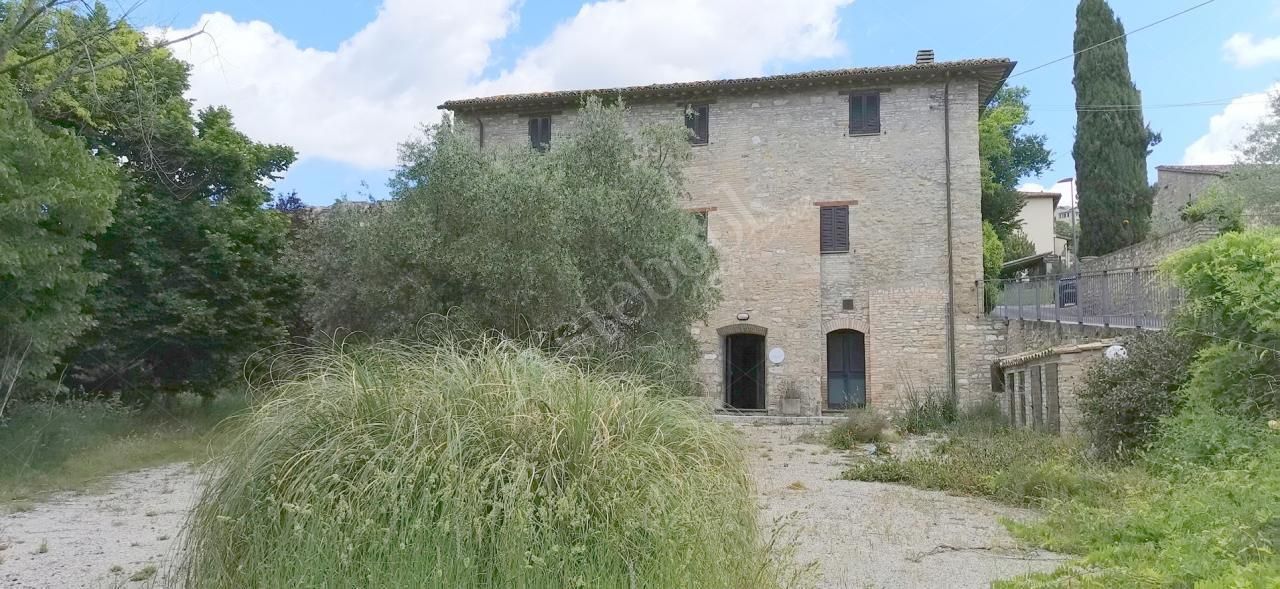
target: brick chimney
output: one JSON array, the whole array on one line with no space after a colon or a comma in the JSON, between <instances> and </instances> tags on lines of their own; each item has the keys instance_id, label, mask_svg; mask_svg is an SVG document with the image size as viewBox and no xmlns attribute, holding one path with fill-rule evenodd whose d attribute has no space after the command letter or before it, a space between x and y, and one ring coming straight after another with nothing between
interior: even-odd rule
<instances>
[{"instance_id":1,"label":"brick chimney","mask_svg":"<svg viewBox=\"0 0 1280 589\"><path fill-rule=\"evenodd\" d=\"M916 64L930 64L935 62L935 57L934 50L930 49L922 49L917 52L916 59Z\"/></svg>"}]
</instances>

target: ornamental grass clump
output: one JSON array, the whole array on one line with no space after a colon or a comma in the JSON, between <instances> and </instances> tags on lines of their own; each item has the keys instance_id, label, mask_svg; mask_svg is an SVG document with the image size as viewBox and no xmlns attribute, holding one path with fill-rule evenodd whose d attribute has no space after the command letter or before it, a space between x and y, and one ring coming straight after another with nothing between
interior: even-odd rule
<instances>
[{"instance_id":1,"label":"ornamental grass clump","mask_svg":"<svg viewBox=\"0 0 1280 589\"><path fill-rule=\"evenodd\" d=\"M508 343L486 342L466 346L382 347L364 351L327 354L305 376L276 386L272 398L247 417L244 429L204 493L193 517L182 573L190 587L724 587L777 587L774 562L758 532L752 486L734 432L711 421L696 405L663 395L632 377L592 372L580 365Z\"/></svg>"}]
</instances>

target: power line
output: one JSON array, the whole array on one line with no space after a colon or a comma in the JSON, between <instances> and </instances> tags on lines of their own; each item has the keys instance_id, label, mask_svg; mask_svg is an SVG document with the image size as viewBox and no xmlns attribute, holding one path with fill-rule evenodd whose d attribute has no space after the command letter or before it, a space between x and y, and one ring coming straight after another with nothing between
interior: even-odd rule
<instances>
[{"instance_id":1,"label":"power line","mask_svg":"<svg viewBox=\"0 0 1280 589\"><path fill-rule=\"evenodd\" d=\"M1145 105L1123 105L1117 104L1072 106L1074 105L1028 105L1028 108L1039 112L1056 111L1070 111L1068 110L1095 112L1124 111L1138 111L1146 109L1157 109L1214 106L1226 106L1234 103L1247 104L1259 104L1269 102L1270 97L1260 97L1255 99L1242 99L1238 98L1180 103Z\"/></svg>"},{"instance_id":2,"label":"power line","mask_svg":"<svg viewBox=\"0 0 1280 589\"><path fill-rule=\"evenodd\" d=\"M1133 34L1147 29L1197 9L1212 3L1217 0L1208 0L1161 19L1108 40L1099 43L1068 55L1009 76L1011 78L1027 74L1032 72L1074 57L1078 55L1102 46L1127 37Z\"/></svg>"}]
</instances>

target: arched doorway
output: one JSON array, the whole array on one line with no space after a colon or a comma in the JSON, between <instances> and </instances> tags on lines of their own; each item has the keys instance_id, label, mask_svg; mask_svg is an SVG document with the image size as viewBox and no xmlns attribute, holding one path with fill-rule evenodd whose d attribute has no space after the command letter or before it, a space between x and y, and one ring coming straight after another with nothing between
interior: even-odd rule
<instances>
[{"instance_id":1,"label":"arched doorway","mask_svg":"<svg viewBox=\"0 0 1280 589\"><path fill-rule=\"evenodd\" d=\"M729 407L741 410L765 410L765 335L749 333L738 333L725 336L725 404Z\"/></svg>"},{"instance_id":2,"label":"arched doorway","mask_svg":"<svg viewBox=\"0 0 1280 589\"><path fill-rule=\"evenodd\" d=\"M855 330L836 330L827 334L827 394L826 405L828 410L842 410L866 406L866 368L865 337L863 333Z\"/></svg>"}]
</instances>

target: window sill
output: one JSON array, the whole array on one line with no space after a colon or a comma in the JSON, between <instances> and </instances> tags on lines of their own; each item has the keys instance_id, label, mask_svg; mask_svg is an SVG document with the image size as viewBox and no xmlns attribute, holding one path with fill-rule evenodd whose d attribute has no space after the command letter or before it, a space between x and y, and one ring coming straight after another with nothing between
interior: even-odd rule
<instances>
[{"instance_id":1,"label":"window sill","mask_svg":"<svg viewBox=\"0 0 1280 589\"><path fill-rule=\"evenodd\" d=\"M832 250L834 251L820 251L820 255L829 255L848 254L852 250L842 250L838 251Z\"/></svg>"},{"instance_id":2,"label":"window sill","mask_svg":"<svg viewBox=\"0 0 1280 589\"><path fill-rule=\"evenodd\" d=\"M709 142L703 142L699 143L690 143L690 146L695 148L700 147L705 147L709 145Z\"/></svg>"},{"instance_id":3,"label":"window sill","mask_svg":"<svg viewBox=\"0 0 1280 589\"><path fill-rule=\"evenodd\" d=\"M876 132L872 133L846 133L845 136L848 137L870 137L879 136L883 134L880 132Z\"/></svg>"}]
</instances>

